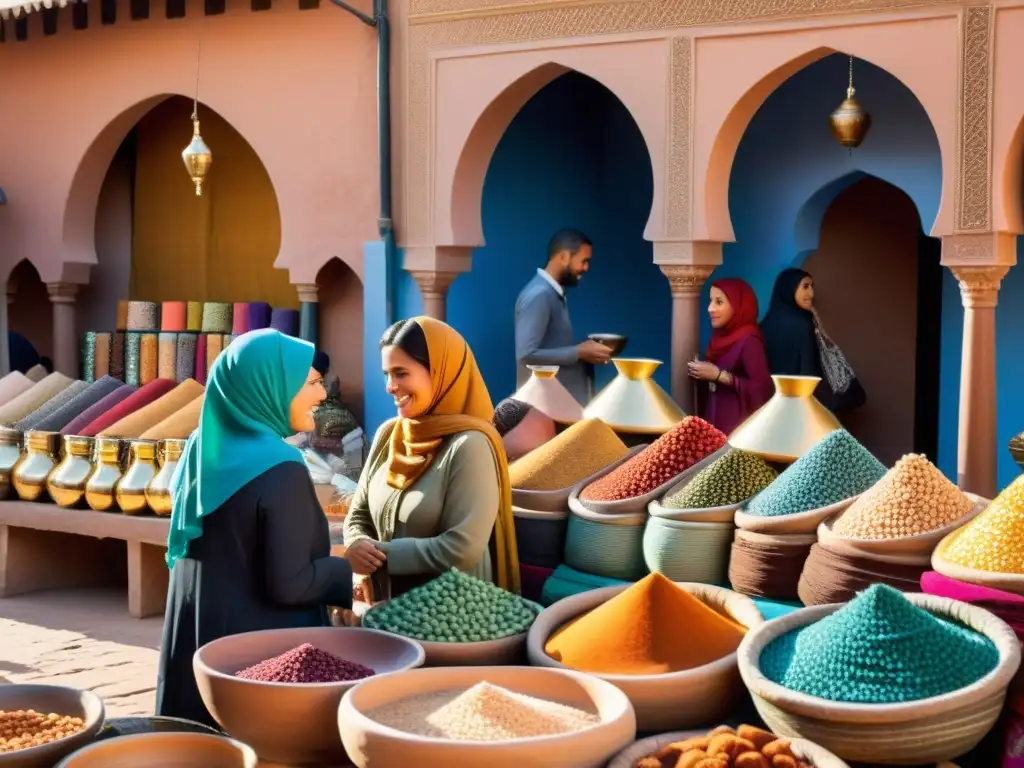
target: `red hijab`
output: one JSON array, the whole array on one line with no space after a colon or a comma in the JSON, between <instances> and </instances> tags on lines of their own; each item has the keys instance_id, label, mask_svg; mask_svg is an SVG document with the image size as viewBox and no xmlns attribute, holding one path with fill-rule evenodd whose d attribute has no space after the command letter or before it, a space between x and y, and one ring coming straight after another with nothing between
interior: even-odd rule
<instances>
[{"instance_id":1,"label":"red hijab","mask_svg":"<svg viewBox=\"0 0 1024 768\"><path fill-rule=\"evenodd\" d=\"M733 345L751 335L762 338L762 333L757 323L759 311L756 295L748 283L739 278L722 278L713 282L711 287L716 287L725 294L733 310L733 316L724 327L713 330L706 353L706 359L714 364L723 357Z\"/></svg>"}]
</instances>

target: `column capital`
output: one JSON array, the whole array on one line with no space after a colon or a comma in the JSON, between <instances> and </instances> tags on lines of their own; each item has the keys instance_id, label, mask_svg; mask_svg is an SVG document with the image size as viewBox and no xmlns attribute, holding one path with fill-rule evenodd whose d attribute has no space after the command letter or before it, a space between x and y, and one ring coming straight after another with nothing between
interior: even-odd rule
<instances>
[{"instance_id":1,"label":"column capital","mask_svg":"<svg viewBox=\"0 0 1024 768\"><path fill-rule=\"evenodd\" d=\"M411 273L422 272L452 273L457 274L470 271L472 264L472 254L473 248L468 246L451 246L430 245L426 246L410 246L404 249L403 268Z\"/></svg>"},{"instance_id":2,"label":"column capital","mask_svg":"<svg viewBox=\"0 0 1024 768\"><path fill-rule=\"evenodd\" d=\"M1006 266L968 266L966 267L951 267L952 271L959 283L963 307L968 308L994 308L997 304L1001 281L1010 268Z\"/></svg>"},{"instance_id":3,"label":"column capital","mask_svg":"<svg viewBox=\"0 0 1024 768\"><path fill-rule=\"evenodd\" d=\"M298 294L299 301L303 303L318 303L318 286L315 284L294 284Z\"/></svg>"},{"instance_id":4,"label":"column capital","mask_svg":"<svg viewBox=\"0 0 1024 768\"><path fill-rule=\"evenodd\" d=\"M1017 235L1012 232L982 232L951 234L942 237L941 260L942 265L952 268L965 267L986 267L997 266L1008 267L1016 264Z\"/></svg>"},{"instance_id":5,"label":"column capital","mask_svg":"<svg viewBox=\"0 0 1024 768\"><path fill-rule=\"evenodd\" d=\"M50 301L55 304L73 304L79 289L79 285L75 283L61 282L46 283Z\"/></svg>"},{"instance_id":6,"label":"column capital","mask_svg":"<svg viewBox=\"0 0 1024 768\"><path fill-rule=\"evenodd\" d=\"M433 298L445 298L451 285L461 272L449 271L417 270L408 270L417 283L424 299Z\"/></svg>"},{"instance_id":7,"label":"column capital","mask_svg":"<svg viewBox=\"0 0 1024 768\"><path fill-rule=\"evenodd\" d=\"M654 262L659 265L698 265L716 267L722 264L722 243L717 241L677 240L661 240L653 242Z\"/></svg>"},{"instance_id":8,"label":"column capital","mask_svg":"<svg viewBox=\"0 0 1024 768\"><path fill-rule=\"evenodd\" d=\"M669 282L672 295L699 295L705 283L717 266L696 264L683 265L679 264L662 264L658 266Z\"/></svg>"}]
</instances>

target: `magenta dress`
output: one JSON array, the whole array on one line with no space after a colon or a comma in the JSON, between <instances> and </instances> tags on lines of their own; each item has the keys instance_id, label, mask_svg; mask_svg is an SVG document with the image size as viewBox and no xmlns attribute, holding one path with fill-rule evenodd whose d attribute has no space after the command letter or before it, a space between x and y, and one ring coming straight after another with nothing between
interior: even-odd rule
<instances>
[{"instance_id":1,"label":"magenta dress","mask_svg":"<svg viewBox=\"0 0 1024 768\"><path fill-rule=\"evenodd\" d=\"M755 335L750 335L735 343L716 363L720 370L728 372L733 378L733 385L716 384L713 392L706 382L702 388L705 404L704 419L728 435L748 417L768 401L774 392L763 341Z\"/></svg>"}]
</instances>

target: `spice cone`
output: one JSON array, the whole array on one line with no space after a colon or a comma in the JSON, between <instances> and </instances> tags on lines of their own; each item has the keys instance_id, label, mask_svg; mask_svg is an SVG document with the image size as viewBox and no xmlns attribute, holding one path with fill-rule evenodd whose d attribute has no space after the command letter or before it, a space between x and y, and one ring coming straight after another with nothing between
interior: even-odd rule
<instances>
[{"instance_id":1,"label":"spice cone","mask_svg":"<svg viewBox=\"0 0 1024 768\"><path fill-rule=\"evenodd\" d=\"M576 423L546 443L531 451L510 465L509 472L511 487L522 490L539 491L553 491L568 488L577 482L598 472L626 455L629 450L610 427L598 419L588 419Z\"/></svg>"},{"instance_id":2,"label":"spice cone","mask_svg":"<svg viewBox=\"0 0 1024 768\"><path fill-rule=\"evenodd\" d=\"M1024 474L1005 488L981 514L955 533L946 545L936 553L939 558L952 564L984 571L1012 574L1024 574Z\"/></svg>"}]
</instances>

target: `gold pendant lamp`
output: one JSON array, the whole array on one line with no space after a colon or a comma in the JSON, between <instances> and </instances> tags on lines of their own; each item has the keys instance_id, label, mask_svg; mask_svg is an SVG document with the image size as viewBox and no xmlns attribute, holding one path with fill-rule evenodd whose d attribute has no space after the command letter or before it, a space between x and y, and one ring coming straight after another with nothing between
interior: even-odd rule
<instances>
[{"instance_id":1,"label":"gold pendant lamp","mask_svg":"<svg viewBox=\"0 0 1024 768\"><path fill-rule=\"evenodd\" d=\"M853 56L849 60L849 73L846 99L830 114L830 125L833 135L840 144L851 150L860 146L870 129L872 122L871 115L865 111L860 103L855 97L855 89L853 83Z\"/></svg>"},{"instance_id":2,"label":"gold pendant lamp","mask_svg":"<svg viewBox=\"0 0 1024 768\"><path fill-rule=\"evenodd\" d=\"M199 46L197 46L196 84L193 109L191 117L193 125L193 134L191 142L182 152L182 158L188 173L195 186L195 196L202 196L202 185L212 165L212 153L201 136L198 109L200 54Z\"/></svg>"}]
</instances>

